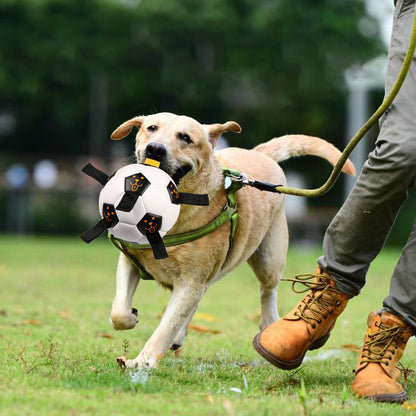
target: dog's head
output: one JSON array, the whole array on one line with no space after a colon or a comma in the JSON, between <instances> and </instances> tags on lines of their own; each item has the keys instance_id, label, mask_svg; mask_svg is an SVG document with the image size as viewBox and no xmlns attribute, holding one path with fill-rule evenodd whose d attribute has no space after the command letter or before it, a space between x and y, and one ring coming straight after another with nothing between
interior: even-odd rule
<instances>
[{"instance_id":1,"label":"dog's head","mask_svg":"<svg viewBox=\"0 0 416 416\"><path fill-rule=\"evenodd\" d=\"M180 116L170 113L159 113L152 115L135 117L123 123L112 133L111 138L117 140L125 138L135 126L139 129L136 138L136 146L135 151L137 162L142 164L146 158L158 160L162 169L174 178L177 182L189 172L199 173L211 159L215 145L221 134L228 131L241 132L241 128L238 123L231 121L221 124L204 125L187 116Z\"/></svg>"}]
</instances>

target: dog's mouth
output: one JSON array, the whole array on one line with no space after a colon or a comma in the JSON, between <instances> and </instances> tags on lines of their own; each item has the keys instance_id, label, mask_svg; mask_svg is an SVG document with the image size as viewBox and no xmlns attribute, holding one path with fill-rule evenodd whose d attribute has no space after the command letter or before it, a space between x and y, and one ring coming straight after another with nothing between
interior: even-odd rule
<instances>
[{"instance_id":1,"label":"dog's mouth","mask_svg":"<svg viewBox=\"0 0 416 416\"><path fill-rule=\"evenodd\" d=\"M137 163L145 163L145 160L148 158L156 160L160 163L159 168L168 174L177 185L179 185L180 180L185 176L192 170L192 166L186 163L180 166L176 163L169 163L168 157L159 157L155 158L153 155L149 155L146 151L139 151L136 155Z\"/></svg>"},{"instance_id":2,"label":"dog's mouth","mask_svg":"<svg viewBox=\"0 0 416 416\"><path fill-rule=\"evenodd\" d=\"M180 180L188 173L192 170L191 166L189 165L184 165L178 168L177 168L173 175L171 175L172 178L176 185L179 185Z\"/></svg>"}]
</instances>

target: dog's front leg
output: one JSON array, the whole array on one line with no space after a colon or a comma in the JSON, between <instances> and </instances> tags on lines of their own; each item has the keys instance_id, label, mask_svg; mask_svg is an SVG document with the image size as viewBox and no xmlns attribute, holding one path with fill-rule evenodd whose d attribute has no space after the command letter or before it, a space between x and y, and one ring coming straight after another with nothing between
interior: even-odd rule
<instances>
[{"instance_id":1,"label":"dog's front leg","mask_svg":"<svg viewBox=\"0 0 416 416\"><path fill-rule=\"evenodd\" d=\"M121 253L119 259L116 278L116 294L112 306L110 321L114 328L118 330L130 329L135 327L138 321L138 313L137 309L131 307L132 299L134 293L140 280L135 269L125 255Z\"/></svg>"},{"instance_id":2,"label":"dog's front leg","mask_svg":"<svg viewBox=\"0 0 416 416\"><path fill-rule=\"evenodd\" d=\"M139 367L150 368L156 366L159 359L163 356L173 343L176 335L186 322L191 314L193 313L207 288L204 286L185 285L183 284L179 286L175 286L165 312L159 325L138 356L133 360L128 360L125 365L129 368Z\"/></svg>"}]
</instances>

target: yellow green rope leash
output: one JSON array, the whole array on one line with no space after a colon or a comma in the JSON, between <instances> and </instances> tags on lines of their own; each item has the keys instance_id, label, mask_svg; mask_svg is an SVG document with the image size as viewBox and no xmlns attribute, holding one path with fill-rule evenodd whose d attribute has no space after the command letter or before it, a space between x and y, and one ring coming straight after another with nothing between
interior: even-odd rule
<instances>
[{"instance_id":1,"label":"yellow green rope leash","mask_svg":"<svg viewBox=\"0 0 416 416\"><path fill-rule=\"evenodd\" d=\"M334 167L332 172L326 182L321 187L313 189L304 189L281 186L277 186L275 188L278 192L292 195L308 197L314 197L322 195L330 190L340 175L342 168L352 151L358 143L389 107L392 103L399 91L408 73L414 55L416 44L416 11L414 17L410 40L405 58L398 76L390 92L376 111L358 131L353 137L344 150L340 158Z\"/></svg>"}]
</instances>

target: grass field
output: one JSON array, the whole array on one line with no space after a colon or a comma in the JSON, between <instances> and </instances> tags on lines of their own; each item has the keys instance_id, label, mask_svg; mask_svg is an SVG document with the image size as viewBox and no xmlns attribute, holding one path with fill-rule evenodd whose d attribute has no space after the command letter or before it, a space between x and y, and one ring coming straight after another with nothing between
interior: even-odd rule
<instances>
[{"instance_id":1,"label":"grass field","mask_svg":"<svg viewBox=\"0 0 416 416\"><path fill-rule=\"evenodd\" d=\"M327 344L320 350L309 353L300 370L285 372L274 368L259 357L250 344L257 331L259 305L257 280L245 264L221 281L212 286L203 300L192 323L197 328L189 331L186 342L178 355L170 353L163 358L158 369L147 373L121 371L116 364L116 357L125 353L130 359L136 355L156 326L170 294L153 282L140 282L133 304L139 309L140 323L134 330L122 332L113 330L108 320L115 285L114 279L117 251L103 238L87 246L79 239L39 238L14 238L1 236L0 244L0 415L293 415L392 415L409 414L412 410L400 405L377 404L354 398L349 391L357 356L353 347L362 344L368 311L379 308L388 290L389 277L400 252L386 249L370 269L368 282L361 296L352 300L336 326ZM292 249L289 253L285 277L314 270L319 251L299 251ZM300 296L292 294L288 283L282 283L279 290L279 310L282 315L293 306ZM416 367L416 343L411 339L402 363L409 369ZM408 407L416 403L415 376L409 371L407 390L411 398Z\"/></svg>"}]
</instances>

